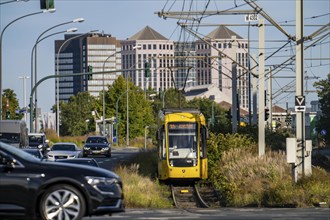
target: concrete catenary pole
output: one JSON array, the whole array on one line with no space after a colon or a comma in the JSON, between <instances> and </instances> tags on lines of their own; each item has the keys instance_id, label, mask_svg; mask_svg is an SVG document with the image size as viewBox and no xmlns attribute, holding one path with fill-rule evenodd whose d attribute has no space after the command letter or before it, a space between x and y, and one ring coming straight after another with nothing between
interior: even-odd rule
<instances>
[{"instance_id":1,"label":"concrete catenary pole","mask_svg":"<svg viewBox=\"0 0 330 220\"><path fill-rule=\"evenodd\" d=\"M265 49L264 36L264 19L260 19L259 22L259 70L258 68L259 74L259 92L258 119L258 147L259 157L263 156L265 153L265 120L264 116L265 112L265 81L265 54L264 47Z\"/></svg>"},{"instance_id":2,"label":"concrete catenary pole","mask_svg":"<svg viewBox=\"0 0 330 220\"><path fill-rule=\"evenodd\" d=\"M303 0L297 0L296 3L296 98L304 96L303 86L304 72L304 38L303 7ZM305 151L305 141L304 132L305 128L304 123L304 111L296 111L296 127L297 151L298 155L296 161L296 165L294 169L294 173L295 181L296 183L300 178L300 177L304 176L304 171L305 163L304 165Z\"/></svg>"}]
</instances>

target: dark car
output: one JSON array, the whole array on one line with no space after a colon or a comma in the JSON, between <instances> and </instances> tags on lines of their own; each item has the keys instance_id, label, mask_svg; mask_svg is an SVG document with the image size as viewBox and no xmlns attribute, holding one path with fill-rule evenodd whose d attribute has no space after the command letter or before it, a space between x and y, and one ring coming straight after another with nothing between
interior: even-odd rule
<instances>
[{"instance_id":1,"label":"dark car","mask_svg":"<svg viewBox=\"0 0 330 220\"><path fill-rule=\"evenodd\" d=\"M84 143L83 152L83 157L87 157L89 155L103 155L107 157L111 157L111 145L108 141L106 137L102 136L89 136Z\"/></svg>"},{"instance_id":2,"label":"dark car","mask_svg":"<svg viewBox=\"0 0 330 220\"><path fill-rule=\"evenodd\" d=\"M42 154L42 153L40 149L36 148L22 148L22 150L28 153L29 153L35 157L41 160L42 159L46 157Z\"/></svg>"},{"instance_id":3,"label":"dark car","mask_svg":"<svg viewBox=\"0 0 330 220\"><path fill-rule=\"evenodd\" d=\"M118 175L105 169L97 167L74 164L50 162L39 160L28 153L10 145L0 142L0 219L71 219L80 219L84 216L109 214L124 211L123 198L122 183Z\"/></svg>"},{"instance_id":4,"label":"dark car","mask_svg":"<svg viewBox=\"0 0 330 220\"><path fill-rule=\"evenodd\" d=\"M74 158L72 159L57 159L56 162L72 163L75 164L87 165L92 166L99 167L99 165L97 161L93 158Z\"/></svg>"},{"instance_id":5,"label":"dark car","mask_svg":"<svg viewBox=\"0 0 330 220\"><path fill-rule=\"evenodd\" d=\"M29 142L29 148L39 148L43 154L44 155L46 155L49 149L49 141L44 133L30 133L28 134Z\"/></svg>"}]
</instances>

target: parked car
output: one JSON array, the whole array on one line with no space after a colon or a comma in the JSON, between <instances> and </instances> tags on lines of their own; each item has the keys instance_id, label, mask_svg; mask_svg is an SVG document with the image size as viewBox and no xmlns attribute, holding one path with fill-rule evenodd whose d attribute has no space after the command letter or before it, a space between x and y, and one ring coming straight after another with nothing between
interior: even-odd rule
<instances>
[{"instance_id":1,"label":"parked car","mask_svg":"<svg viewBox=\"0 0 330 220\"><path fill-rule=\"evenodd\" d=\"M35 157L41 160L42 158L43 160L44 156L40 149L36 148L22 148L22 150L28 153L29 153Z\"/></svg>"},{"instance_id":2,"label":"parked car","mask_svg":"<svg viewBox=\"0 0 330 220\"><path fill-rule=\"evenodd\" d=\"M0 219L81 219L85 216L110 214L116 212L124 212L122 183L118 175L105 169L97 167L74 164L50 162L39 160L28 153L22 150L2 142L0 144Z\"/></svg>"},{"instance_id":3,"label":"parked car","mask_svg":"<svg viewBox=\"0 0 330 220\"><path fill-rule=\"evenodd\" d=\"M86 157L90 155L104 155L107 157L111 157L111 145L108 141L106 137L102 136L89 136L84 143L83 152L83 157Z\"/></svg>"},{"instance_id":4,"label":"parked car","mask_svg":"<svg viewBox=\"0 0 330 220\"><path fill-rule=\"evenodd\" d=\"M50 150L47 154L47 159L53 161L54 161L57 159L66 159L77 158L82 157L82 152L80 148L74 143L66 142L58 142L53 145Z\"/></svg>"},{"instance_id":5,"label":"parked car","mask_svg":"<svg viewBox=\"0 0 330 220\"><path fill-rule=\"evenodd\" d=\"M99 167L99 165L97 161L93 158L74 158L72 159L57 159L56 162L72 163L76 164L87 165L92 166Z\"/></svg>"}]
</instances>

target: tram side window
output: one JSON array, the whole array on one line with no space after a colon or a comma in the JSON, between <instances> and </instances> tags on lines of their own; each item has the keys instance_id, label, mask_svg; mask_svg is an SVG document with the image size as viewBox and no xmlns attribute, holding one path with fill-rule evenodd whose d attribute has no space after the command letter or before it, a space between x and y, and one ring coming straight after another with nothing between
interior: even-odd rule
<instances>
[{"instance_id":1,"label":"tram side window","mask_svg":"<svg viewBox=\"0 0 330 220\"><path fill-rule=\"evenodd\" d=\"M159 158L164 158L162 159L166 158L166 146L165 141L164 126L157 131L158 147Z\"/></svg>"},{"instance_id":2,"label":"tram side window","mask_svg":"<svg viewBox=\"0 0 330 220\"><path fill-rule=\"evenodd\" d=\"M206 141L208 137L208 132L206 127L204 126L201 127L201 132L200 147L201 148L200 151L200 156L201 158L205 158L207 157L206 142Z\"/></svg>"}]
</instances>

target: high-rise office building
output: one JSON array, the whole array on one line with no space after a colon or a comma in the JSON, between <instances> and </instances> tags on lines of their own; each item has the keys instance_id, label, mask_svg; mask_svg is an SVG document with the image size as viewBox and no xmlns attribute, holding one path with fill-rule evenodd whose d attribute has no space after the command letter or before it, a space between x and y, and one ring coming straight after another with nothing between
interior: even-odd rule
<instances>
[{"instance_id":1,"label":"high-rise office building","mask_svg":"<svg viewBox=\"0 0 330 220\"><path fill-rule=\"evenodd\" d=\"M188 100L195 97L213 98L217 103L224 101L232 104L232 59L237 62L237 85L240 105L242 109L248 110L248 93L249 83L246 71L248 67L248 41L226 27L220 26L210 33L202 40L198 40L194 42L175 42L166 38L150 27L147 26L125 40L118 40L110 35L104 34L66 35L64 40L55 41L56 60L58 58L58 73L62 75L83 72L87 72L91 65L93 73L112 70L126 70L126 72L119 72L112 74L96 74L90 79L86 76L64 77L59 78L59 88L60 100L68 101L69 97L83 91L89 91L92 96L99 97L99 93L113 83L121 74L142 89L152 89L156 91L163 91L169 88L175 88L182 89L185 83L186 96ZM146 62L150 63L150 75L146 75L143 69Z\"/></svg>"},{"instance_id":2,"label":"high-rise office building","mask_svg":"<svg viewBox=\"0 0 330 220\"><path fill-rule=\"evenodd\" d=\"M226 101L226 102L231 103L232 97L232 69L233 59L237 64L237 86L240 103L240 107L246 110L248 109L248 87L249 89L248 73L244 70L248 68L248 41L226 27L224 26L219 26L205 37L203 40L196 41L196 55L200 57L206 57L203 59L198 59L197 64L197 68L196 79L197 85L206 87L208 85L213 87L212 91L216 102Z\"/></svg>"},{"instance_id":3,"label":"high-rise office building","mask_svg":"<svg viewBox=\"0 0 330 220\"><path fill-rule=\"evenodd\" d=\"M196 51L195 42L174 42L175 48L174 52L175 56L175 62L174 62L176 69L177 83L177 87L180 88L184 88L185 90L189 89L195 85L196 83Z\"/></svg>"},{"instance_id":4,"label":"high-rise office building","mask_svg":"<svg viewBox=\"0 0 330 220\"><path fill-rule=\"evenodd\" d=\"M121 41L122 47L122 69L139 69L144 68L144 62L150 62L150 76L146 77L143 70L137 71L130 71L129 77L134 84L144 89L164 90L168 88L174 87L174 83L176 82L176 76L172 73L174 69L170 69L174 66L174 43L157 32L147 25L146 27L141 30L126 40Z\"/></svg>"},{"instance_id":5,"label":"high-rise office building","mask_svg":"<svg viewBox=\"0 0 330 220\"><path fill-rule=\"evenodd\" d=\"M64 40L55 40L55 72L61 76L77 73L82 73L90 71L94 72L99 72L115 70L120 70L121 68L120 41L108 34L94 34L75 34L65 35ZM56 89L56 98L59 91L59 100L67 102L71 96L78 94L80 92L89 91L91 95L98 97L100 92L103 90L107 90L108 85L113 83L117 78L120 73L115 73L111 74L94 74L91 79L87 75L81 76L75 76L59 77L59 84L55 83Z\"/></svg>"}]
</instances>

